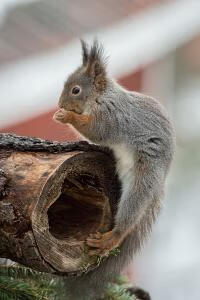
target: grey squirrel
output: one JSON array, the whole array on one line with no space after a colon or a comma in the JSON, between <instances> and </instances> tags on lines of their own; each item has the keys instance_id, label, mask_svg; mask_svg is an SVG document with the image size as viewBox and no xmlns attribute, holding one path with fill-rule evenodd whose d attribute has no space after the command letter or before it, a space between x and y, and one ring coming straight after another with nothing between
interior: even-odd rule
<instances>
[{"instance_id":1,"label":"grey squirrel","mask_svg":"<svg viewBox=\"0 0 200 300\"><path fill-rule=\"evenodd\" d=\"M91 48L82 40L82 64L66 81L59 100L59 109L54 115L54 120L64 124L69 123L87 139L92 142L110 148L113 152L116 160L118 176L121 182L121 197L119 201L115 217L115 224L111 231L104 233L97 232L87 238L87 243L90 248L90 254L104 256L113 248L120 247L120 253L116 256L111 256L101 263L97 269L81 277L71 281L72 290L79 290L83 296L82 288L86 287L90 294L97 289L98 284L102 286L119 274L132 258L133 254L139 250L152 228L153 223L160 210L164 191L165 180L173 157L175 141L173 128L166 112L162 105L151 97L127 90L110 77L107 72L103 47L96 39ZM82 299L77 296L73 299ZM88 295L85 299L89 299Z\"/></svg>"}]
</instances>

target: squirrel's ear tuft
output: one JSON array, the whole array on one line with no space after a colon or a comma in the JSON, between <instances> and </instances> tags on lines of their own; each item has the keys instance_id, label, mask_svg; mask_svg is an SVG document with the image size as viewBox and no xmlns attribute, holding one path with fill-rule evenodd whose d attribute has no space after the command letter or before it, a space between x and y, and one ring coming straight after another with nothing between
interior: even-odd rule
<instances>
[{"instance_id":1,"label":"squirrel's ear tuft","mask_svg":"<svg viewBox=\"0 0 200 300\"><path fill-rule=\"evenodd\" d=\"M86 66L88 62L89 58L89 53L87 44L84 40L80 39L81 44L82 48L82 52L83 66Z\"/></svg>"},{"instance_id":2,"label":"squirrel's ear tuft","mask_svg":"<svg viewBox=\"0 0 200 300\"><path fill-rule=\"evenodd\" d=\"M102 45L95 39L90 51L89 56L87 72L89 73L89 75L95 78L98 76L105 76L106 74L106 59L104 56L104 50Z\"/></svg>"}]
</instances>

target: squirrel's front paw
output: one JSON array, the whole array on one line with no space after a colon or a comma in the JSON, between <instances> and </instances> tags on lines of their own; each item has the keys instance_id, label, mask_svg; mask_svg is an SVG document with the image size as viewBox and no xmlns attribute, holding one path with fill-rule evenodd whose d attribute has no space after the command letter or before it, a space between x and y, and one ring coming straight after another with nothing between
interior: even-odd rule
<instances>
[{"instance_id":1,"label":"squirrel's front paw","mask_svg":"<svg viewBox=\"0 0 200 300\"><path fill-rule=\"evenodd\" d=\"M57 122L63 122L63 121L65 118L65 111L63 109L59 109L61 110L56 111L53 116L53 119Z\"/></svg>"},{"instance_id":2,"label":"squirrel's front paw","mask_svg":"<svg viewBox=\"0 0 200 300\"><path fill-rule=\"evenodd\" d=\"M90 249L89 251L89 255L97 255L104 256L108 254L111 250L119 246L121 241L121 240L117 234L116 235L114 231L110 231L103 234L99 233L99 232L95 234L91 234L89 238L87 238L87 245L96 249Z\"/></svg>"},{"instance_id":3,"label":"squirrel's front paw","mask_svg":"<svg viewBox=\"0 0 200 300\"><path fill-rule=\"evenodd\" d=\"M72 113L63 109L61 109L59 110L54 113L53 120L60 123L69 123L70 121L70 113Z\"/></svg>"}]
</instances>

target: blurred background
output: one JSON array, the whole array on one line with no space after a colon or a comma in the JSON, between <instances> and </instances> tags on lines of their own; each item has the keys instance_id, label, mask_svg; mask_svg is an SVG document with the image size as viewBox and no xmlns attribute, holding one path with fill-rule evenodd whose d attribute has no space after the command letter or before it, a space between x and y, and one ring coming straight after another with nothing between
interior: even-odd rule
<instances>
[{"instance_id":1,"label":"blurred background","mask_svg":"<svg viewBox=\"0 0 200 300\"><path fill-rule=\"evenodd\" d=\"M73 140L80 139L79 135L73 130L54 123L52 119L63 84L67 77L81 61L79 37L85 38L89 43L96 37L105 44L106 53L110 56L109 71L122 84L129 89L149 94L160 100L169 111L175 125L177 136L177 152L167 184L167 193L164 203L164 208L154 228L152 236L143 251L134 261L127 271L131 280L149 291L153 300L176 300L199 299L200 287L200 149L200 0L105 0L100 1L84 0L0 0L0 131L58 140Z\"/></svg>"}]
</instances>

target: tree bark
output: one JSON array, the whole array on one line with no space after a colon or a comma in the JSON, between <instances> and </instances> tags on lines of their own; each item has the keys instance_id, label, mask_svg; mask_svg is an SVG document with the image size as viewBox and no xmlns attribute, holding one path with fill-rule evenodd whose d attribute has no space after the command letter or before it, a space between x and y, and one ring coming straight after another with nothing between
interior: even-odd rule
<instances>
[{"instance_id":1,"label":"tree bark","mask_svg":"<svg viewBox=\"0 0 200 300\"><path fill-rule=\"evenodd\" d=\"M120 187L115 170L115 162L111 152L106 149L85 142L67 143L62 143L47 141L35 138L23 137L7 134L0 134L0 257L5 257L37 270L52 273L70 275L79 275L97 266L96 259L88 256L85 240L89 234L100 230L104 232L111 229L113 225L113 217L120 192Z\"/></svg>"}]
</instances>

